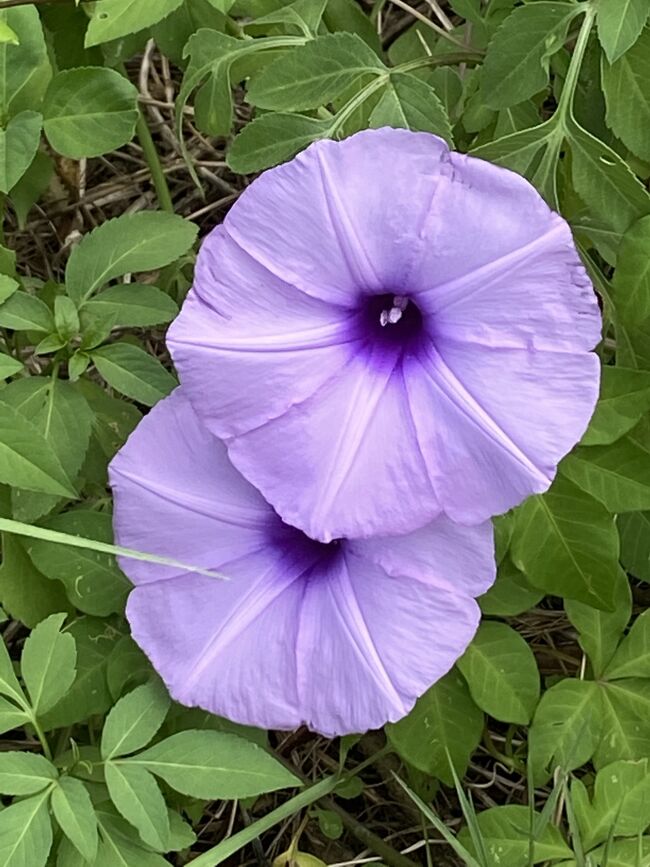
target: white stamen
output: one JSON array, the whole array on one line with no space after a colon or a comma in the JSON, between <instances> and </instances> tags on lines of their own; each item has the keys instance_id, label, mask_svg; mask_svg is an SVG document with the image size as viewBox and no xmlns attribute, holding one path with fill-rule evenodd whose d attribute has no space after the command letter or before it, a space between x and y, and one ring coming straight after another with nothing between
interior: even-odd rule
<instances>
[{"instance_id":1,"label":"white stamen","mask_svg":"<svg viewBox=\"0 0 650 867\"><path fill-rule=\"evenodd\" d=\"M380 316L380 325L383 327L387 325L389 321L389 312L386 310L382 310Z\"/></svg>"},{"instance_id":2,"label":"white stamen","mask_svg":"<svg viewBox=\"0 0 650 867\"><path fill-rule=\"evenodd\" d=\"M388 320L390 324L395 324L401 319L403 312L399 307L393 307L388 314Z\"/></svg>"},{"instance_id":3,"label":"white stamen","mask_svg":"<svg viewBox=\"0 0 650 867\"><path fill-rule=\"evenodd\" d=\"M393 305L403 311L405 310L409 302L408 297L399 295L395 295L393 299Z\"/></svg>"}]
</instances>

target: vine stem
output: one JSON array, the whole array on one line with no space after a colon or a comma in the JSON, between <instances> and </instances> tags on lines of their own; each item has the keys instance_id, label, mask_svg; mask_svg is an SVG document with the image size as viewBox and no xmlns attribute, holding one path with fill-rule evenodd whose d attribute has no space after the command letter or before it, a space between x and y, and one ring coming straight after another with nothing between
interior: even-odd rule
<instances>
[{"instance_id":1,"label":"vine stem","mask_svg":"<svg viewBox=\"0 0 650 867\"><path fill-rule=\"evenodd\" d=\"M159 203L163 210L173 213L174 209L170 191L155 144L141 106L138 111L138 118L136 126L136 133L149 169Z\"/></svg>"},{"instance_id":2,"label":"vine stem","mask_svg":"<svg viewBox=\"0 0 650 867\"><path fill-rule=\"evenodd\" d=\"M35 715L30 712L30 722L34 729L38 739L42 746L45 757L51 761L53 757L52 752L44 732Z\"/></svg>"}]
</instances>

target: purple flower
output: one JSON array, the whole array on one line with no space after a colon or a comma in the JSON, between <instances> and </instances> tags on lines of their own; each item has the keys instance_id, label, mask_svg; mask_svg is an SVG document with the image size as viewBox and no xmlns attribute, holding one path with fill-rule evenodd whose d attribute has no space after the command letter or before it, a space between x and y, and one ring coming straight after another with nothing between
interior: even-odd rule
<instances>
[{"instance_id":1,"label":"purple flower","mask_svg":"<svg viewBox=\"0 0 650 867\"><path fill-rule=\"evenodd\" d=\"M255 726L289 729L304 723L327 735L361 731L401 718L432 683L448 671L470 642L479 621L479 609L473 598L491 586L495 572L491 524L462 528L443 517L407 536L357 541L316 542L285 523L229 462L225 446L200 424L181 387L148 414L110 465L110 477L115 496L115 527L118 543L226 574L227 581L124 558L121 565L135 586L126 607L133 634L177 700Z\"/></svg>"},{"instance_id":2,"label":"purple flower","mask_svg":"<svg viewBox=\"0 0 650 867\"><path fill-rule=\"evenodd\" d=\"M549 208L526 179L478 159L451 152L440 138L423 133L383 129L359 133L341 142L322 141L255 180L201 248L194 286L169 335L169 344L185 390L205 425L228 444L230 459L288 521L319 540L409 532L442 513L465 525L480 522L549 487L558 463L583 434L597 400L599 365L591 350L600 338L600 317L595 295L578 257L567 223Z\"/></svg>"}]
</instances>

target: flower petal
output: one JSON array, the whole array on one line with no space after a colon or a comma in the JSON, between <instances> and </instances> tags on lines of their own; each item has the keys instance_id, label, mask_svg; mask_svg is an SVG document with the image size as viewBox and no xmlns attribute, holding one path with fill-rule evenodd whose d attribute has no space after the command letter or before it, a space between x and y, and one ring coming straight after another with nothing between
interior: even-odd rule
<instances>
[{"instance_id":1,"label":"flower petal","mask_svg":"<svg viewBox=\"0 0 650 867\"><path fill-rule=\"evenodd\" d=\"M148 413L110 464L109 477L115 500L115 533L119 545L163 556L203 568L216 569L259 548L275 515L261 495L233 467L228 458L225 446L203 428L182 391L177 389ZM177 570L142 561L123 558L121 566L134 585L174 575ZM179 524L183 525L182 531L176 529Z\"/></svg>"},{"instance_id":2,"label":"flower petal","mask_svg":"<svg viewBox=\"0 0 650 867\"><path fill-rule=\"evenodd\" d=\"M387 291L403 285L403 277L423 248L420 227L428 216L441 177L448 171L449 150L443 140L430 134L385 128L358 133L342 142L317 141L288 163L261 174L242 195L224 221L228 232L246 251L276 275L314 297L345 305L352 303L360 290Z\"/></svg>"},{"instance_id":3,"label":"flower petal","mask_svg":"<svg viewBox=\"0 0 650 867\"><path fill-rule=\"evenodd\" d=\"M248 430L283 412L294 403L306 399L345 364L353 350L348 324L349 312L310 297L272 275L238 246L221 226L203 244L198 259L194 284L179 316L169 329L167 341L186 393L213 432L223 437Z\"/></svg>"},{"instance_id":4,"label":"flower petal","mask_svg":"<svg viewBox=\"0 0 650 867\"><path fill-rule=\"evenodd\" d=\"M259 489L285 521L299 527L311 537L325 542L342 537L364 537L379 533L398 534L423 525L440 512L440 505L429 481L414 429L399 362L366 354L354 358L312 398L293 407L283 415L229 442L229 454L234 464Z\"/></svg>"},{"instance_id":5,"label":"flower petal","mask_svg":"<svg viewBox=\"0 0 650 867\"><path fill-rule=\"evenodd\" d=\"M593 412L598 395L599 363L594 353L556 353L509 349L497 350L457 342L447 339L429 350L426 359L411 359L405 363L405 380L414 411L414 423L432 483L445 513L453 520L469 524L481 521L515 506L531 493L541 493L549 487L555 475L558 462L581 437Z\"/></svg>"}]
</instances>

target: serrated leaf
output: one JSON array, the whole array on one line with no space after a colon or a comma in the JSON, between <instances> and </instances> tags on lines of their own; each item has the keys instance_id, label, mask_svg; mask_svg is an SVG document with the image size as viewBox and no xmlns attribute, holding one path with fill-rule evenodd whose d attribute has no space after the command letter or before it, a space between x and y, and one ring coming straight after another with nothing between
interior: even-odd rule
<instances>
[{"instance_id":1,"label":"serrated leaf","mask_svg":"<svg viewBox=\"0 0 650 867\"><path fill-rule=\"evenodd\" d=\"M100 553L33 539L25 544L27 552L38 569L49 578L61 581L66 588L68 596L73 604L87 614L102 616L123 611L125 600L131 586L112 556ZM91 510L73 510L49 519L44 525L51 529L109 543L113 541L111 515Z\"/></svg>"},{"instance_id":2,"label":"serrated leaf","mask_svg":"<svg viewBox=\"0 0 650 867\"><path fill-rule=\"evenodd\" d=\"M54 171L54 166L52 158L42 151L38 151L29 167L18 182L11 190L9 194L21 231L25 229L28 216L32 208L47 189L52 179ZM4 300L0 293L0 301Z\"/></svg>"},{"instance_id":3,"label":"serrated leaf","mask_svg":"<svg viewBox=\"0 0 650 867\"><path fill-rule=\"evenodd\" d=\"M621 542L621 561L627 571L639 579L650 582L650 512L622 514L618 519Z\"/></svg>"},{"instance_id":4,"label":"serrated leaf","mask_svg":"<svg viewBox=\"0 0 650 867\"><path fill-rule=\"evenodd\" d=\"M515 8L497 30L489 43L483 68L482 83L483 97L487 106L496 109L509 107L528 99L543 89L548 83L550 57L563 47L571 20L582 10L574 3L540 1Z\"/></svg>"},{"instance_id":5,"label":"serrated leaf","mask_svg":"<svg viewBox=\"0 0 650 867\"><path fill-rule=\"evenodd\" d=\"M607 124L635 155L646 161L650 161L650 141L646 131L650 126L650 28L644 28L640 37L631 48L615 62L611 66L603 56L601 78L607 108L606 117ZM646 10L650 7L646 1Z\"/></svg>"},{"instance_id":6,"label":"serrated leaf","mask_svg":"<svg viewBox=\"0 0 650 867\"><path fill-rule=\"evenodd\" d=\"M550 687L542 696L536 710L529 732L529 768L535 785L543 785L558 766L567 771L580 767L591 758L601 738L600 705L599 690L596 683L567 678Z\"/></svg>"},{"instance_id":7,"label":"serrated leaf","mask_svg":"<svg viewBox=\"0 0 650 867\"><path fill-rule=\"evenodd\" d=\"M299 780L274 758L255 744L233 735L215 731L194 731L180 732L156 744L144 752L127 760L162 778L170 786L183 794L206 799L230 799L248 797L283 788L300 785Z\"/></svg>"},{"instance_id":8,"label":"serrated leaf","mask_svg":"<svg viewBox=\"0 0 650 867\"><path fill-rule=\"evenodd\" d=\"M115 813L109 812L105 805L101 805L97 810L97 816L101 837L97 858L93 867L168 867L169 862L161 856L144 847L139 838L136 831L123 819Z\"/></svg>"},{"instance_id":9,"label":"serrated leaf","mask_svg":"<svg viewBox=\"0 0 650 867\"><path fill-rule=\"evenodd\" d=\"M476 820L490 863L497 867L502 864L506 867L517 867L570 857L572 853L565 842L559 829L548 823L531 845L531 811L528 806L509 804L490 808L479 813ZM466 827L459 835L459 841L472 852L474 848ZM532 822L539 820L541 814L534 812ZM532 861L528 860L532 849Z\"/></svg>"},{"instance_id":10,"label":"serrated leaf","mask_svg":"<svg viewBox=\"0 0 650 867\"><path fill-rule=\"evenodd\" d=\"M93 8L84 44L87 48L124 37L140 31L161 20L180 6L183 0L158 0L154 3L143 4L140 0L103 0Z\"/></svg>"},{"instance_id":11,"label":"serrated leaf","mask_svg":"<svg viewBox=\"0 0 650 867\"><path fill-rule=\"evenodd\" d=\"M614 580L615 588L614 611L605 612L574 600L566 600L564 605L567 616L579 633L580 646L590 659L595 677L599 679L612 657L631 616L632 602L628 578L623 569L618 569Z\"/></svg>"},{"instance_id":12,"label":"serrated leaf","mask_svg":"<svg viewBox=\"0 0 650 867\"><path fill-rule=\"evenodd\" d=\"M98 842L97 823L93 806L86 788L81 781L65 775L58 782L52 793L52 811L55 818L64 833L86 860L92 862L96 856Z\"/></svg>"},{"instance_id":13,"label":"serrated leaf","mask_svg":"<svg viewBox=\"0 0 650 867\"><path fill-rule=\"evenodd\" d=\"M605 671L605 677L610 680L627 677L639 677L650 678L650 611L646 610L637 617L629 633L623 641Z\"/></svg>"},{"instance_id":14,"label":"serrated leaf","mask_svg":"<svg viewBox=\"0 0 650 867\"><path fill-rule=\"evenodd\" d=\"M40 716L53 707L71 686L75 678L76 648L74 639L70 634L62 633L61 628L66 617L66 614L53 614L36 626L25 642L21 658L21 673L29 694L32 710L36 716Z\"/></svg>"},{"instance_id":15,"label":"serrated leaf","mask_svg":"<svg viewBox=\"0 0 650 867\"><path fill-rule=\"evenodd\" d=\"M610 611L614 601L613 577L618 569L619 541L613 517L604 506L565 478L559 477L546 494L529 498L516 512L516 527L511 548L512 560L534 585L549 593L585 602Z\"/></svg>"},{"instance_id":16,"label":"serrated leaf","mask_svg":"<svg viewBox=\"0 0 650 867\"><path fill-rule=\"evenodd\" d=\"M163 267L174 261L190 249L198 231L195 225L177 215L153 211L146 211L119 217L104 223L84 237L71 253L66 270L66 285L69 295L79 304L113 278L132 272L142 272Z\"/></svg>"},{"instance_id":17,"label":"serrated leaf","mask_svg":"<svg viewBox=\"0 0 650 867\"><path fill-rule=\"evenodd\" d=\"M150 407L170 393L178 384L174 376L167 371L158 360L139 347L125 343L115 343L92 351L90 355L99 373L111 386L121 393Z\"/></svg>"},{"instance_id":18,"label":"serrated leaf","mask_svg":"<svg viewBox=\"0 0 650 867\"><path fill-rule=\"evenodd\" d=\"M15 116L22 111L38 107L51 76L51 69L42 27L37 9L33 4L0 10L0 21L11 28L18 38L19 44L0 43L0 114L6 118Z\"/></svg>"},{"instance_id":19,"label":"serrated leaf","mask_svg":"<svg viewBox=\"0 0 650 867\"><path fill-rule=\"evenodd\" d=\"M82 306L83 312L94 316L110 317L114 327L145 327L169 322L178 314L178 306L171 297L154 286L134 283L112 286L103 291Z\"/></svg>"},{"instance_id":20,"label":"serrated leaf","mask_svg":"<svg viewBox=\"0 0 650 867\"><path fill-rule=\"evenodd\" d=\"M74 159L98 156L122 146L133 138L138 115L138 91L130 81L114 70L100 67L90 67L62 70L51 81L45 96L43 109L45 133L51 146L62 155ZM104 5L111 0L102 0Z\"/></svg>"},{"instance_id":21,"label":"serrated leaf","mask_svg":"<svg viewBox=\"0 0 650 867\"><path fill-rule=\"evenodd\" d=\"M295 1L255 18L247 27L254 34L259 32L258 28L265 28L271 24L282 24L295 27L302 33L308 36L316 34L328 0L293 0Z\"/></svg>"},{"instance_id":22,"label":"serrated leaf","mask_svg":"<svg viewBox=\"0 0 650 867\"><path fill-rule=\"evenodd\" d=\"M47 803L49 791L37 795L15 803L0 812L0 866L5 867L45 867L52 843L52 828Z\"/></svg>"},{"instance_id":23,"label":"serrated leaf","mask_svg":"<svg viewBox=\"0 0 650 867\"><path fill-rule=\"evenodd\" d=\"M471 695L478 706L497 720L524 725L529 722L539 697L540 689L539 674L533 653L523 638L507 624L487 621L482 624L472 642L457 664L468 684Z\"/></svg>"},{"instance_id":24,"label":"serrated leaf","mask_svg":"<svg viewBox=\"0 0 650 867\"><path fill-rule=\"evenodd\" d=\"M27 752L11 751L2 751L0 755L0 793L7 795L30 795L41 791L58 778L57 770L51 762L43 756Z\"/></svg>"},{"instance_id":25,"label":"serrated leaf","mask_svg":"<svg viewBox=\"0 0 650 867\"><path fill-rule=\"evenodd\" d=\"M76 494L73 483L46 438L33 423L0 397L0 481L20 488L74 498Z\"/></svg>"},{"instance_id":26,"label":"serrated leaf","mask_svg":"<svg viewBox=\"0 0 650 867\"><path fill-rule=\"evenodd\" d=\"M609 61L612 64L631 47L637 40L648 17L650 10L647 0L600 0L596 6L597 14L598 36Z\"/></svg>"},{"instance_id":27,"label":"serrated leaf","mask_svg":"<svg viewBox=\"0 0 650 867\"><path fill-rule=\"evenodd\" d=\"M143 841L148 845L160 851L166 851L170 831L168 814L164 799L154 778L147 770L127 762L107 761L105 765L105 777L111 799L118 810L125 819L136 828Z\"/></svg>"},{"instance_id":28,"label":"serrated leaf","mask_svg":"<svg viewBox=\"0 0 650 867\"><path fill-rule=\"evenodd\" d=\"M19 727L30 721L29 715L15 705L4 698L0 697L0 735L6 732Z\"/></svg>"},{"instance_id":29,"label":"serrated leaf","mask_svg":"<svg viewBox=\"0 0 650 867\"><path fill-rule=\"evenodd\" d=\"M440 136L453 146L453 135L446 111L435 91L427 82L411 74L394 72L390 75L379 100L370 115L370 128L386 126L433 133Z\"/></svg>"},{"instance_id":30,"label":"serrated leaf","mask_svg":"<svg viewBox=\"0 0 650 867\"><path fill-rule=\"evenodd\" d=\"M331 129L331 121L324 120L298 115L274 112L261 115L245 125L241 132L236 136L228 153L228 164L233 171L242 174L252 173L275 165L289 159L313 142L327 136Z\"/></svg>"},{"instance_id":31,"label":"serrated leaf","mask_svg":"<svg viewBox=\"0 0 650 867\"><path fill-rule=\"evenodd\" d=\"M41 725L45 731L56 728L61 728L85 721L91 716L106 713L114 702L108 688L107 675L108 667L111 656L119 641L123 637L121 632L107 620L88 617L80 617L68 626L65 630L74 637L77 651L77 673L74 681L64 697L49 711L41 718Z\"/></svg>"},{"instance_id":32,"label":"serrated leaf","mask_svg":"<svg viewBox=\"0 0 650 867\"><path fill-rule=\"evenodd\" d=\"M611 513L650 510L650 424L644 421L628 434L607 446L579 447L562 462L562 472L589 494L604 504Z\"/></svg>"},{"instance_id":33,"label":"serrated leaf","mask_svg":"<svg viewBox=\"0 0 650 867\"><path fill-rule=\"evenodd\" d=\"M387 69L376 54L357 35L350 33L336 33L318 37L284 54L272 62L252 79L246 96L250 103L261 108L279 111L300 111L316 108L330 103L364 76L387 74Z\"/></svg>"},{"instance_id":34,"label":"serrated leaf","mask_svg":"<svg viewBox=\"0 0 650 867\"><path fill-rule=\"evenodd\" d=\"M618 318L633 325L643 322L650 318L650 216L646 216L635 223L624 235L620 246L616 269L613 280L615 310Z\"/></svg>"},{"instance_id":35,"label":"serrated leaf","mask_svg":"<svg viewBox=\"0 0 650 867\"><path fill-rule=\"evenodd\" d=\"M54 319L50 310L42 300L21 291L14 291L6 301L0 305L0 326L16 330L31 330L45 332L54 331Z\"/></svg>"},{"instance_id":36,"label":"serrated leaf","mask_svg":"<svg viewBox=\"0 0 650 867\"><path fill-rule=\"evenodd\" d=\"M454 785L448 758L449 754L457 775L463 776L471 754L479 743L483 724L483 715L472 699L464 681L457 672L453 671L440 680L421 697L407 717L386 727L388 737L402 758L420 770L438 778L448 785Z\"/></svg>"},{"instance_id":37,"label":"serrated leaf","mask_svg":"<svg viewBox=\"0 0 650 867\"><path fill-rule=\"evenodd\" d=\"M102 757L107 760L125 755L146 746L154 736L162 724L169 708L171 698L159 681L152 681L133 690L118 701L107 716L102 736L101 747Z\"/></svg>"},{"instance_id":38,"label":"serrated leaf","mask_svg":"<svg viewBox=\"0 0 650 867\"><path fill-rule=\"evenodd\" d=\"M573 121L567 127L567 134L572 156L572 179L576 191L594 215L606 225L623 234L636 220L650 213L650 196L620 156L603 142L593 136Z\"/></svg>"},{"instance_id":39,"label":"serrated leaf","mask_svg":"<svg viewBox=\"0 0 650 867\"><path fill-rule=\"evenodd\" d=\"M614 442L629 431L650 408L650 373L629 368L606 366L602 368L600 397L588 429L580 442L585 446L604 445Z\"/></svg>"},{"instance_id":40,"label":"serrated leaf","mask_svg":"<svg viewBox=\"0 0 650 867\"><path fill-rule=\"evenodd\" d=\"M36 154L40 140L42 117L37 112L25 110L9 120L5 129L0 129L0 193L8 193L16 185L28 169Z\"/></svg>"}]
</instances>

